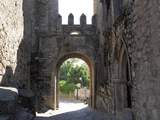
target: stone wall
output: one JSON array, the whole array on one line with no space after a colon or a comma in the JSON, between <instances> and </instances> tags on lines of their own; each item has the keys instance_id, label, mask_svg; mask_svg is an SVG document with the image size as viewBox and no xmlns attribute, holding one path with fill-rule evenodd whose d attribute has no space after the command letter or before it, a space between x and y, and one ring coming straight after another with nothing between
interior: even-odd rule
<instances>
[{"instance_id":1,"label":"stone wall","mask_svg":"<svg viewBox=\"0 0 160 120\"><path fill-rule=\"evenodd\" d=\"M24 6L25 3L27 7L27 3L22 0L1 0L0 3L0 56L1 76L1 83L2 85L6 85L18 87L28 87L29 73L29 63L30 59L29 54L29 44L28 39L30 35L31 30L30 29L30 22L26 22L31 18L26 19L26 9ZM25 31L29 30L28 31L28 32Z\"/></svg>"},{"instance_id":2,"label":"stone wall","mask_svg":"<svg viewBox=\"0 0 160 120\"><path fill-rule=\"evenodd\" d=\"M160 28L158 23L159 17L159 1L148 1L142 0L140 1L136 0L133 2L131 1L126 4L122 3L120 4L124 4L121 14L116 14L111 11L117 9L116 5L110 3L110 11L108 14L108 10L102 11L107 7L104 0L102 0L101 3L97 3L97 5L101 4L102 7L99 8L97 14L101 11L99 16L104 15L112 15L108 17L113 17L110 23L108 19L103 18L102 20L100 17L98 24L100 25L111 24L111 29L100 27L97 29L104 34L100 34L101 43L106 41L107 44L104 44L103 48L107 50L107 55L104 54L104 58L108 64L108 77L107 81L108 85L104 85L107 87L103 87L101 84L97 86L102 89L97 95L102 94L104 91L111 90L111 95L100 96L98 102L97 100L99 110L103 108L106 111L108 111L108 107L107 105L111 104L111 111L117 112L125 110L130 108L134 114L134 118L137 120L158 120L160 117L158 113L160 113L159 104L160 95L159 68L159 37L158 33ZM108 102L107 96L111 99L109 103ZM106 83L106 80L101 83ZM106 107L101 107L104 106L106 102ZM124 92L127 91L128 93Z\"/></svg>"},{"instance_id":3,"label":"stone wall","mask_svg":"<svg viewBox=\"0 0 160 120\"><path fill-rule=\"evenodd\" d=\"M23 34L24 28L23 24L24 20L23 18L22 3L24 1L12 0L2 0L0 3L0 40L0 55L1 65L2 63L4 68L0 68L3 69L5 69L7 65L9 67L11 67L8 69L12 69L11 72L12 75L11 76L12 78L10 79L13 79L13 75L15 71L17 63L17 52L22 39L23 39ZM3 74L5 74L5 70L4 72ZM4 82L6 81L1 81Z\"/></svg>"},{"instance_id":4,"label":"stone wall","mask_svg":"<svg viewBox=\"0 0 160 120\"><path fill-rule=\"evenodd\" d=\"M110 72L108 58L109 49L109 45L112 45L110 44L109 43L109 38L112 34L111 28L112 26L111 16L112 10L111 12L112 7L111 3L108 3L108 1L103 0L101 1L96 1L96 5L97 23L97 29L99 40L99 47L98 51L99 55L99 61L97 73L96 72L98 81L96 83L96 107L97 109L109 112L112 112L114 109L113 102L114 102L112 97L113 95L112 90L112 86L111 86L109 78L110 78L110 75L109 70Z\"/></svg>"},{"instance_id":5,"label":"stone wall","mask_svg":"<svg viewBox=\"0 0 160 120\"><path fill-rule=\"evenodd\" d=\"M135 87L133 91L134 101L135 101L134 106L136 113L136 118L141 120L145 120L147 119L152 120L156 120L160 119L160 89L160 72L159 74L160 68L160 46L160 38L159 34L160 28L159 22L160 14L160 10L159 5L160 7L160 2L158 1L152 1L140 0L142 1L135 0L135 4L134 13L135 17L134 19L135 23L133 27L135 35L135 51L133 55L133 78L135 85Z\"/></svg>"}]
</instances>

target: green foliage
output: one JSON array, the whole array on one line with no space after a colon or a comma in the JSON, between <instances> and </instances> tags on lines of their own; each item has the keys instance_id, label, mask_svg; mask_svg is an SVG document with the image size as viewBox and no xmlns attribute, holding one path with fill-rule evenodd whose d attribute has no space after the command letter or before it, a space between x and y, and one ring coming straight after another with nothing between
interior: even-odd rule
<instances>
[{"instance_id":1,"label":"green foliage","mask_svg":"<svg viewBox=\"0 0 160 120\"><path fill-rule=\"evenodd\" d=\"M80 65L78 64L79 60L77 59L70 59L66 61L61 65L59 73L60 79L59 85L60 87L60 91L67 94L71 92L73 92L76 87L77 84L80 83L81 83L82 88L83 87L88 87L89 85L89 73L88 66L84 63L80 64Z\"/></svg>"},{"instance_id":2,"label":"green foliage","mask_svg":"<svg viewBox=\"0 0 160 120\"><path fill-rule=\"evenodd\" d=\"M61 80L60 82L59 80L59 87L61 92L65 94L68 94L73 93L76 87L75 84L66 82L65 80Z\"/></svg>"}]
</instances>

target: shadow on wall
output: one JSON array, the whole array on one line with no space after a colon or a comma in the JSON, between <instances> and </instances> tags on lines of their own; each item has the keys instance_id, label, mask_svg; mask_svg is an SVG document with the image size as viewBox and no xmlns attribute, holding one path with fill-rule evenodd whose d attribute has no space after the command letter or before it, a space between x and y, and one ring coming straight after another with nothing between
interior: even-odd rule
<instances>
[{"instance_id":1,"label":"shadow on wall","mask_svg":"<svg viewBox=\"0 0 160 120\"><path fill-rule=\"evenodd\" d=\"M32 9L30 9L31 5L30 7L31 1L27 0L23 0L23 14L24 24L23 39L22 39L17 52L17 66L15 70L14 77L17 81L19 81L18 87L21 89L28 89L30 85L29 86L30 81L29 83L30 77L30 62L31 46L31 39L32 39L31 35L32 31L31 26L31 17L32 19L31 15ZM28 10L29 9L31 10Z\"/></svg>"},{"instance_id":2,"label":"shadow on wall","mask_svg":"<svg viewBox=\"0 0 160 120\"><path fill-rule=\"evenodd\" d=\"M12 67L10 66L6 66L5 72L1 81L1 85L4 86L14 86L14 83L12 83L13 81L13 76L14 78Z\"/></svg>"}]
</instances>

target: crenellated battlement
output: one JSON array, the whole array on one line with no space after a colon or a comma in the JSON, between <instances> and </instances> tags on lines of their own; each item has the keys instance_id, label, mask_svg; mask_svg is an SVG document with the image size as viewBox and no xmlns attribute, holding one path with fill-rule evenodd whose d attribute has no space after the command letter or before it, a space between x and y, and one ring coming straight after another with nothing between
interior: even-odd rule
<instances>
[{"instance_id":1,"label":"crenellated battlement","mask_svg":"<svg viewBox=\"0 0 160 120\"><path fill-rule=\"evenodd\" d=\"M80 24L74 24L74 16L71 12L68 16L68 24L62 24L62 16L60 15L58 15L57 22L57 34L72 35L94 35L96 33L96 29L97 21L96 15L95 14L92 18L92 24L87 24L87 18L85 14L83 14L85 13L81 14L80 19Z\"/></svg>"},{"instance_id":2,"label":"crenellated battlement","mask_svg":"<svg viewBox=\"0 0 160 120\"><path fill-rule=\"evenodd\" d=\"M97 20L96 15L93 15L92 19L92 23L91 24L87 24L87 18L85 14L83 12L80 17L80 24L81 26L92 25L96 26L97 22ZM76 25L78 24L74 24L74 16L71 12L68 16L68 24L65 25ZM62 25L63 25L62 22L62 17L63 16L59 15L58 20L59 22L58 23Z\"/></svg>"}]
</instances>

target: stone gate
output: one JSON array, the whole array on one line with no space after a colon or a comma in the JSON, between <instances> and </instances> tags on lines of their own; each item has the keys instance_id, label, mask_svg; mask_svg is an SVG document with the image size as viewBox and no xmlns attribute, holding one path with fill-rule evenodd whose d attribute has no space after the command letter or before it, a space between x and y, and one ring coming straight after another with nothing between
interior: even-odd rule
<instances>
[{"instance_id":1,"label":"stone gate","mask_svg":"<svg viewBox=\"0 0 160 120\"><path fill-rule=\"evenodd\" d=\"M94 107L94 96L94 82L95 76L94 72L96 68L97 54L99 44L98 40L98 36L96 32L96 16L93 16L92 23L91 25L86 24L86 17L83 13L80 18L80 25L75 25L74 22L74 17L71 13L68 17L68 25L62 25L62 19L60 15L57 16L57 25L56 30L52 31L43 32L41 31L37 31L37 36L38 34L37 40L38 46L37 51L33 57L33 65L32 74L32 78L34 78L31 83L32 87L34 90L36 94L36 98L37 108L39 110L43 109L54 108L54 109L58 107L58 95L57 86L58 70L60 66L66 59L75 57L83 59L88 65L90 69L91 78L91 82L92 81L90 86L91 90L91 97L90 103L91 107Z\"/></svg>"}]
</instances>

